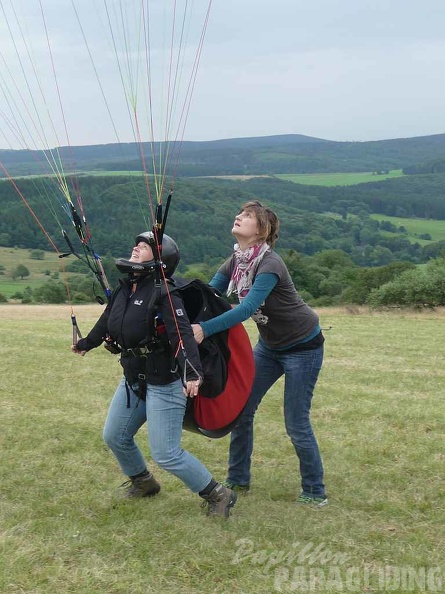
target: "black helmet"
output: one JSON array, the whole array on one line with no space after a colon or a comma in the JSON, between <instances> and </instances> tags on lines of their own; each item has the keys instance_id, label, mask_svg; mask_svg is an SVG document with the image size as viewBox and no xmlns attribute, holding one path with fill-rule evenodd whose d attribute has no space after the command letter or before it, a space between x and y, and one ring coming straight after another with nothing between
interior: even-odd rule
<instances>
[{"instance_id":1,"label":"black helmet","mask_svg":"<svg viewBox=\"0 0 445 594\"><path fill-rule=\"evenodd\" d=\"M161 260L165 275L168 278L172 276L179 262L180 258L179 248L174 240L169 236L164 233L162 243L162 251ZM141 263L134 262L124 259L117 259L116 264L119 271L125 273L131 273L150 274L155 272L155 260ZM155 248L155 241L153 232L148 231L142 233L135 238L135 245L142 241L146 242L153 248Z\"/></svg>"}]
</instances>

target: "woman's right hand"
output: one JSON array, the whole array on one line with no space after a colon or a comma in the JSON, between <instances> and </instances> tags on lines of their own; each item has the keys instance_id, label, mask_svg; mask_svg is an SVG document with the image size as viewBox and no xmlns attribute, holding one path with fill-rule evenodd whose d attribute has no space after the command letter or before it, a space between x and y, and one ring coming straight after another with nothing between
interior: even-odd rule
<instances>
[{"instance_id":1,"label":"woman's right hand","mask_svg":"<svg viewBox=\"0 0 445 594\"><path fill-rule=\"evenodd\" d=\"M86 352L87 351L78 350L77 345L71 345L71 350L72 352L81 356L85 356Z\"/></svg>"}]
</instances>

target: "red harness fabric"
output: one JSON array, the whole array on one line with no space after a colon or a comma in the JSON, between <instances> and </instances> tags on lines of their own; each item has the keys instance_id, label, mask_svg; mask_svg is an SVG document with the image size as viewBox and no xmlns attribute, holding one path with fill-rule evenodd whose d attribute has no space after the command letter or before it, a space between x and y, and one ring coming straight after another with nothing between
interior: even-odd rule
<instances>
[{"instance_id":1,"label":"red harness fabric","mask_svg":"<svg viewBox=\"0 0 445 594\"><path fill-rule=\"evenodd\" d=\"M213 438L219 438L229 433L233 428L249 397L254 377L254 362L252 349L249 337L243 325L239 324L234 327L206 338L199 346L202 367L204 376L201 388L196 398L187 398L187 406L183 425L184 429ZM170 282L169 290L180 292L186 310L191 323L197 323L217 316L231 309L230 304L213 288L197 279L190 281L178 279Z\"/></svg>"},{"instance_id":2,"label":"red harness fabric","mask_svg":"<svg viewBox=\"0 0 445 594\"><path fill-rule=\"evenodd\" d=\"M209 431L222 429L234 422L244 408L250 393L254 377L254 360L249 337L243 325L239 324L228 331L228 346L231 354L229 359L227 380L224 390L217 396L210 398L199 395L194 399L194 418L199 428Z\"/></svg>"}]
</instances>

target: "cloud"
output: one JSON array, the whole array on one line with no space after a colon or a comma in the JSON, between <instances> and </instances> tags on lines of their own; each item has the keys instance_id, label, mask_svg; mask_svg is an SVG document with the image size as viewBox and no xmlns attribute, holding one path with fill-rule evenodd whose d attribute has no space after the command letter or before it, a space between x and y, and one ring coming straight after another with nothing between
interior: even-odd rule
<instances>
[{"instance_id":1,"label":"cloud","mask_svg":"<svg viewBox=\"0 0 445 594\"><path fill-rule=\"evenodd\" d=\"M144 5L134 0L125 0L121 15L118 2L108 1L109 13L104 12L104 3L97 0L73 0L83 29L79 25L71 0L42 0L52 54L50 58L38 0L26 0L26 5L15 3L4 9L7 18L0 19L0 51L7 68L1 68L0 115L25 119L25 103L44 111L42 126L49 130L45 100L58 128L63 118L58 97L59 92L73 145L135 140L130 118L136 99L145 138L148 133L151 107L158 139L176 130L187 114L186 140L291 133L299 133L337 140L363 140L442 133L445 53L443 31L445 4L438 0L425 0L422 4L400 0L311 0L241 1L213 2L190 113L184 98L191 92L189 81L207 2L193 2L196 11L181 31L183 3L178 2L177 18L173 30L172 2L150 0ZM150 37L140 34L140 6L149 8ZM170 40L173 33L182 40L182 54L170 53ZM39 72L37 80L25 48L28 43ZM145 40L150 39L150 64L144 62ZM12 36L24 60L20 64L7 25L14 31ZM3 120L3 136L10 130ZM108 26L108 17L113 25L113 35ZM119 69L115 53L121 58ZM23 94L21 99L16 84Z\"/></svg>"}]
</instances>

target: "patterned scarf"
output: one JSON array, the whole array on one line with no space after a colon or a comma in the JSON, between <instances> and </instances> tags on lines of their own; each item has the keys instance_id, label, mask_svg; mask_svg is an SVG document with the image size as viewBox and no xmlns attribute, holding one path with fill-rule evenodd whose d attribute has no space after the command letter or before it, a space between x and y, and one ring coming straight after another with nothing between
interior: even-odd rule
<instances>
[{"instance_id":1,"label":"patterned scarf","mask_svg":"<svg viewBox=\"0 0 445 594\"><path fill-rule=\"evenodd\" d=\"M234 245L234 249L235 265L231 277L227 291L227 297L232 293L237 294L240 300L245 297L251 288L256 270L266 252L269 250L269 245L265 242L251 246L242 252L238 243Z\"/></svg>"}]
</instances>

